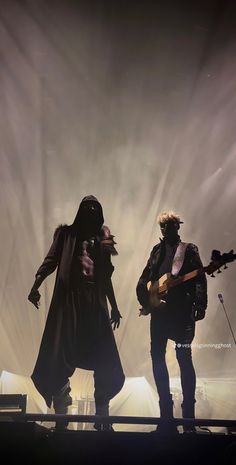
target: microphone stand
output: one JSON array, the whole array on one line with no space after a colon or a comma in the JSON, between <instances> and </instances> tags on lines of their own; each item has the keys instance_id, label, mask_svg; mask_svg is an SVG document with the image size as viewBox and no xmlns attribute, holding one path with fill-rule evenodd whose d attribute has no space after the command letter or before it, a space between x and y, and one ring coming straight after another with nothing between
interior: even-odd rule
<instances>
[{"instance_id":1,"label":"microphone stand","mask_svg":"<svg viewBox=\"0 0 236 465\"><path fill-rule=\"evenodd\" d=\"M236 340L231 326L226 310L224 304L224 302L222 294L218 294L218 297L221 303L227 319L230 330L235 344L236 346Z\"/></svg>"}]
</instances>

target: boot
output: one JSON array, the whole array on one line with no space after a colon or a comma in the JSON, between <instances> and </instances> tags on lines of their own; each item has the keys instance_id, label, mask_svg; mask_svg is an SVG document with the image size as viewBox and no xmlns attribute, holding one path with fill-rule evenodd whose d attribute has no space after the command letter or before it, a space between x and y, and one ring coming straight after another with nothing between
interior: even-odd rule
<instances>
[{"instance_id":1,"label":"boot","mask_svg":"<svg viewBox=\"0 0 236 465\"><path fill-rule=\"evenodd\" d=\"M104 403L106 404L96 404L96 411L95 415L104 416L109 416L109 403ZM114 431L112 424L95 422L94 427L97 431Z\"/></svg>"},{"instance_id":2,"label":"boot","mask_svg":"<svg viewBox=\"0 0 236 465\"><path fill-rule=\"evenodd\" d=\"M159 403L160 411L160 418L168 421L164 424L158 425L155 431L161 434L168 434L166 435L173 434L177 434L178 430L174 423L172 421L174 417L173 414L173 402L171 394L170 397L164 400L160 399Z\"/></svg>"},{"instance_id":3,"label":"boot","mask_svg":"<svg viewBox=\"0 0 236 465\"><path fill-rule=\"evenodd\" d=\"M183 403L181 405L182 410L182 414L183 418L189 418L187 419L193 418L194 420L195 416L195 398L194 400L188 401L183 401ZM190 424L183 425L183 432L186 433L195 433L197 432L196 428L194 424L188 423Z\"/></svg>"},{"instance_id":4,"label":"boot","mask_svg":"<svg viewBox=\"0 0 236 465\"><path fill-rule=\"evenodd\" d=\"M55 424L55 431L64 432L62 431L67 431L69 422L67 420L61 419L62 420L57 420ZM68 409L65 405L64 407L59 407L55 408L55 413L58 414L62 414L66 415L68 413Z\"/></svg>"},{"instance_id":5,"label":"boot","mask_svg":"<svg viewBox=\"0 0 236 465\"><path fill-rule=\"evenodd\" d=\"M57 392L57 394L53 396L53 406L56 414L61 414L66 415L68 412L68 406L72 404L72 399L70 395L69 394L71 390L68 382L61 390ZM66 431L69 423L67 420L61 419L63 420L57 420L55 424L55 431Z\"/></svg>"}]
</instances>

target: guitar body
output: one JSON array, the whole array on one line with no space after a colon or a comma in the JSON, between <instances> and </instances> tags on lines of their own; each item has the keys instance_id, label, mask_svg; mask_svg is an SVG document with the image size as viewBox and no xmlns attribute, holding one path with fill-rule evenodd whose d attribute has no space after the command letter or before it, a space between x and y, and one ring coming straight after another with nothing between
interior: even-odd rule
<instances>
[{"instance_id":1,"label":"guitar body","mask_svg":"<svg viewBox=\"0 0 236 465\"><path fill-rule=\"evenodd\" d=\"M168 291L169 285L171 282L173 278L171 278L171 273L166 273L157 280L153 282L148 282L147 286L149 293L149 302L151 307L153 307L158 308L164 300L163 301L163 297Z\"/></svg>"}]
</instances>

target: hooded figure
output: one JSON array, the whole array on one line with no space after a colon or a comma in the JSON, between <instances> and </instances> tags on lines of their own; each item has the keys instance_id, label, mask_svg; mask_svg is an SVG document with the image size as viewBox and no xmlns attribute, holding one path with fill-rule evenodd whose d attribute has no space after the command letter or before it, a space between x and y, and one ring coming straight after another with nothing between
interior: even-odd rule
<instances>
[{"instance_id":1,"label":"hooded figure","mask_svg":"<svg viewBox=\"0 0 236 465\"><path fill-rule=\"evenodd\" d=\"M125 379L113 332L114 328L119 327L121 316L118 309L113 289L111 278L114 268L111 261L111 255L117 255L114 239L108 227L104 225L102 206L94 196L83 197L73 224L60 226L56 229L51 247L42 264L37 271L35 281L28 298L38 309L40 296L38 288L47 276L57 269L54 289L37 360L31 377L38 391L44 398L49 409L52 403L56 413L67 413L67 407L72 403L69 380L76 368L80 368L94 371L94 395L97 415L109 415L109 400L115 396L122 388ZM108 312L107 298L111 306L111 319ZM102 425L95 425L95 429L100 429Z\"/></svg>"}]
</instances>

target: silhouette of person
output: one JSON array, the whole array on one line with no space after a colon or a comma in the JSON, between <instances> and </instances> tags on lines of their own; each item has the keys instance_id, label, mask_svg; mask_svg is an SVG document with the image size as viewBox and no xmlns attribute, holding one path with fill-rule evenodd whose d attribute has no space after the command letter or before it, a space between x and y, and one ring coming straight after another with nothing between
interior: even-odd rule
<instances>
[{"instance_id":1,"label":"silhouette of person","mask_svg":"<svg viewBox=\"0 0 236 465\"><path fill-rule=\"evenodd\" d=\"M83 198L74 221L72 225L60 225L55 231L53 241L49 251L36 273L35 281L29 294L28 298L38 309L40 297L39 287L46 277L57 269L55 284L37 360L31 377L37 389L45 400L48 407L52 405L56 413L67 414L68 406L72 403L70 383L69 379L77 368L94 371L94 394L96 409L96 415L109 416L109 401L121 390L125 379L113 332L120 324L121 315L118 309L111 278L114 268L111 259L111 255L117 255L114 239L108 227L104 225L103 211L100 203L92 194ZM107 429L112 429L111 425L102 425L96 422L94 426L96 430ZM66 428L68 421L56 422L56 428ZM107 298L111 307L111 318L109 315Z\"/></svg>"},{"instance_id":2,"label":"silhouette of person","mask_svg":"<svg viewBox=\"0 0 236 465\"><path fill-rule=\"evenodd\" d=\"M167 273L171 273L174 279L191 271L202 267L202 265L197 246L191 243L182 242L178 233L182 221L176 213L171 211L160 213L158 220L163 238L152 250L149 259L136 286L137 298L142 307L140 314L150 314L151 356L154 377L159 397L160 417L166 419L173 419L173 402L170 387L169 376L165 356L168 339L175 341L176 356L179 365L183 400L181 405L183 418L195 418L195 403L196 375L192 360L191 344L195 334L195 321L204 319L207 306L207 282L205 273L200 274L194 278L168 289L167 293L162 297L160 303L155 306L150 305L150 293L147 286L148 282L154 283ZM178 432L173 423L167 421L167 426L158 427L156 431ZM186 425L183 431L196 431L193 425Z\"/></svg>"}]
</instances>

